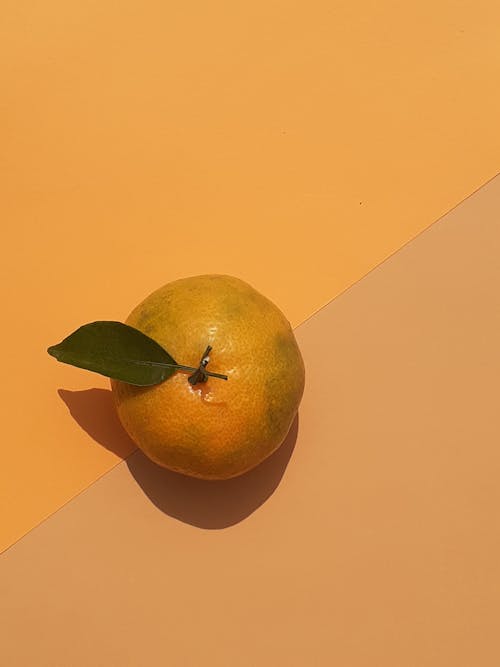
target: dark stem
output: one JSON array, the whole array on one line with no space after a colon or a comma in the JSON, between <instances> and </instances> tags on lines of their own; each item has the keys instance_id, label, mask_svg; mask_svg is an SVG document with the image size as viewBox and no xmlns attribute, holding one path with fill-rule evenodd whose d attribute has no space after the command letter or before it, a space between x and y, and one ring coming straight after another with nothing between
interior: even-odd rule
<instances>
[{"instance_id":1,"label":"dark stem","mask_svg":"<svg viewBox=\"0 0 500 667\"><path fill-rule=\"evenodd\" d=\"M199 366L192 375L189 376L188 380L190 384L194 386L198 383L205 383L208 379L208 375L205 369L209 361L209 356L208 356L212 349L212 348L209 344L201 358Z\"/></svg>"}]
</instances>

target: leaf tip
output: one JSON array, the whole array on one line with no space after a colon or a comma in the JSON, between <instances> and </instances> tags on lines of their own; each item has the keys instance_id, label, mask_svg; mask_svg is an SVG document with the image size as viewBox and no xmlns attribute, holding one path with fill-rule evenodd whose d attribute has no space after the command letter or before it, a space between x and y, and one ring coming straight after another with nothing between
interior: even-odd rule
<instances>
[{"instance_id":1,"label":"leaf tip","mask_svg":"<svg viewBox=\"0 0 500 667\"><path fill-rule=\"evenodd\" d=\"M57 359L58 357L58 346L56 345L52 345L47 348L47 353Z\"/></svg>"}]
</instances>

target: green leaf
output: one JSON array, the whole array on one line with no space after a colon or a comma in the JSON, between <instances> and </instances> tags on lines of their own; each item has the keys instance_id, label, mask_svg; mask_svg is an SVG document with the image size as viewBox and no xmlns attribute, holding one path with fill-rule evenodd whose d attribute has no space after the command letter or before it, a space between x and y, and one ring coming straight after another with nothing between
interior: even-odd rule
<instances>
[{"instance_id":1,"label":"green leaf","mask_svg":"<svg viewBox=\"0 0 500 667\"><path fill-rule=\"evenodd\" d=\"M49 347L47 351L59 361L96 372L102 375L134 385L147 386L158 384L170 377L178 366L172 357L155 341L138 330L120 322L108 321L96 321L82 326L57 345Z\"/></svg>"}]
</instances>

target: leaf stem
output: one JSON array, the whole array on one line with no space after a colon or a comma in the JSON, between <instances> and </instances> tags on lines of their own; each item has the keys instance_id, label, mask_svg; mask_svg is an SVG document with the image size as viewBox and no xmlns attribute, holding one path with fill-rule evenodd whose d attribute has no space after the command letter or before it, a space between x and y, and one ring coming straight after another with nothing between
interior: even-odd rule
<instances>
[{"instance_id":1,"label":"leaf stem","mask_svg":"<svg viewBox=\"0 0 500 667\"><path fill-rule=\"evenodd\" d=\"M199 370L198 368L188 366L180 364L172 364L159 362L149 361L141 361L137 360L134 362L140 365L144 365L160 367L168 367L186 371L191 372L195 372ZM228 376L227 375L211 372L204 369L204 373L209 376L219 378L219 379L228 380Z\"/></svg>"}]
</instances>

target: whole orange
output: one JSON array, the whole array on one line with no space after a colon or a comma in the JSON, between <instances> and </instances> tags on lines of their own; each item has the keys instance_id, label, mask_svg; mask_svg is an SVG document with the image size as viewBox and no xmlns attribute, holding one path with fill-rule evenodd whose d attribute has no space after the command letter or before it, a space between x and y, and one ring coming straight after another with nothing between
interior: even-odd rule
<instances>
[{"instance_id":1,"label":"whole orange","mask_svg":"<svg viewBox=\"0 0 500 667\"><path fill-rule=\"evenodd\" d=\"M241 474L256 466L276 450L286 437L298 408L304 390L304 364L290 323L276 305L244 281L227 275L203 275L176 280L155 291L134 309L126 321L161 344L179 364L197 367L208 345L212 346L206 370L227 375L228 381L210 376L206 382L191 385L188 372L179 370L162 384L141 388L112 379L111 383L119 417L125 429L141 450L155 462L174 471L205 479L225 479Z\"/></svg>"}]
</instances>

